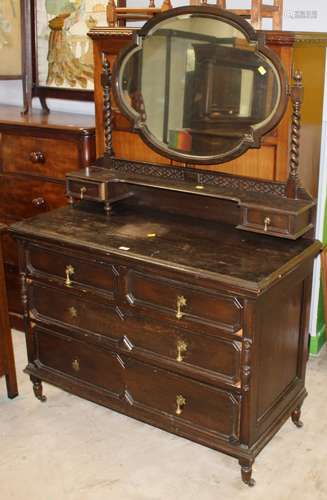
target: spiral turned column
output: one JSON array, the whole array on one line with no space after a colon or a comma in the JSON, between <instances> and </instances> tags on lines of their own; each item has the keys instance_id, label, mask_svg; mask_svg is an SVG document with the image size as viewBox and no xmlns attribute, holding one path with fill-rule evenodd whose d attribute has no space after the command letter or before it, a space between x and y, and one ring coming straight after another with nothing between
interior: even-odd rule
<instances>
[{"instance_id":1,"label":"spiral turned column","mask_svg":"<svg viewBox=\"0 0 327 500\"><path fill-rule=\"evenodd\" d=\"M112 123L113 117L112 112L111 91L110 93L111 88L112 76L110 67L110 63L107 57L104 53L103 60L103 69L101 77L101 82L103 89L103 100L104 122L104 150L105 156L112 158L114 154L112 142Z\"/></svg>"},{"instance_id":2,"label":"spiral turned column","mask_svg":"<svg viewBox=\"0 0 327 500\"><path fill-rule=\"evenodd\" d=\"M290 152L289 176L287 184L287 196L290 198L297 198L297 193L299 186L299 156L300 142L301 120L301 108L303 100L303 95L302 74L300 71L296 71L293 77L294 83L291 89L292 111L291 139Z\"/></svg>"}]
</instances>

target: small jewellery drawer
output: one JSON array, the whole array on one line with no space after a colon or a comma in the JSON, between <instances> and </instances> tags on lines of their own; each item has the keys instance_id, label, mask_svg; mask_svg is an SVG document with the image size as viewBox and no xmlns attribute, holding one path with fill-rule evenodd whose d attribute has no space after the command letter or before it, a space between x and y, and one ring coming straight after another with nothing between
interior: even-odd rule
<instances>
[{"instance_id":1,"label":"small jewellery drawer","mask_svg":"<svg viewBox=\"0 0 327 500\"><path fill-rule=\"evenodd\" d=\"M31 316L41 321L51 322L55 321L69 328L75 328L94 333L106 336L111 336L111 331L118 332L122 321L115 309L113 304L104 303L100 301L91 301L83 299L75 293L68 292L64 293L61 289L49 286L42 283L32 282L28 287L28 291L29 305Z\"/></svg>"},{"instance_id":2,"label":"small jewellery drawer","mask_svg":"<svg viewBox=\"0 0 327 500\"><path fill-rule=\"evenodd\" d=\"M107 184L102 182L94 182L87 180L77 180L67 178L67 195L73 198L77 198L78 200L82 200L105 201L107 197Z\"/></svg>"},{"instance_id":3,"label":"small jewellery drawer","mask_svg":"<svg viewBox=\"0 0 327 500\"><path fill-rule=\"evenodd\" d=\"M77 285L82 286L88 286L100 289L108 293L113 293L116 272L112 265L98 261L93 261L89 258L85 260L69 255L65 255L59 248L58 251L41 246L30 244L26 254L28 272L34 276L46 275L54 276L60 279L67 288L71 288Z\"/></svg>"},{"instance_id":4,"label":"small jewellery drawer","mask_svg":"<svg viewBox=\"0 0 327 500\"><path fill-rule=\"evenodd\" d=\"M179 326L198 329L200 323L203 327L214 327L232 333L239 333L242 323L242 306L236 297L226 295L210 290L163 278L153 278L130 269L127 275L126 292L129 303L136 308L147 309L146 314L148 315L155 316L159 313L164 314L166 319L174 320Z\"/></svg>"},{"instance_id":5,"label":"small jewellery drawer","mask_svg":"<svg viewBox=\"0 0 327 500\"><path fill-rule=\"evenodd\" d=\"M259 210L249 208L247 211L246 225L250 227L261 229L262 231L267 233L272 232L276 232L289 233L289 216L284 214L280 214L271 212L266 212Z\"/></svg>"},{"instance_id":6,"label":"small jewellery drawer","mask_svg":"<svg viewBox=\"0 0 327 500\"><path fill-rule=\"evenodd\" d=\"M123 358L126 371L126 397L130 404L141 409L149 411L155 414L160 414L180 420L184 423L188 423L192 427L209 431L229 440L236 440L239 436L240 401L237 395L231 392L209 386L201 383L143 363L129 358Z\"/></svg>"},{"instance_id":7,"label":"small jewellery drawer","mask_svg":"<svg viewBox=\"0 0 327 500\"><path fill-rule=\"evenodd\" d=\"M288 200L288 203L293 203L293 210L288 213L282 213L277 210L265 210L257 208L242 206L242 221L238 228L258 233L282 237L290 239L296 239L307 231L312 228L312 211L314 206L314 202L304 202L304 200Z\"/></svg>"},{"instance_id":8,"label":"small jewellery drawer","mask_svg":"<svg viewBox=\"0 0 327 500\"><path fill-rule=\"evenodd\" d=\"M70 337L59 334L48 330L35 327L34 332L37 347L36 360L37 366L59 371L70 376L84 381L96 386L101 387L117 395L121 394L124 390L123 372L120 359L117 354L110 351L101 350L94 346L79 341Z\"/></svg>"},{"instance_id":9,"label":"small jewellery drawer","mask_svg":"<svg viewBox=\"0 0 327 500\"><path fill-rule=\"evenodd\" d=\"M4 133L2 139L2 147L3 169L5 172L26 173L37 174L51 178L58 178L63 179L66 172L70 171L79 166L79 158L78 143L68 140L18 135L14 135Z\"/></svg>"}]
</instances>

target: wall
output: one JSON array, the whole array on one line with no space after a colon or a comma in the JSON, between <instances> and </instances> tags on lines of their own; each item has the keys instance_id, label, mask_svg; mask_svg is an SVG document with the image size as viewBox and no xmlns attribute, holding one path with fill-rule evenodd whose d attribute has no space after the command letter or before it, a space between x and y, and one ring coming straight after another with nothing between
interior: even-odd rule
<instances>
[{"instance_id":1,"label":"wall","mask_svg":"<svg viewBox=\"0 0 327 500\"><path fill-rule=\"evenodd\" d=\"M9 81L0 81L0 103L22 106L23 105L22 88L22 82L13 80ZM90 114L94 114L94 104L89 102L71 101L66 101L55 99L49 99L48 102L50 109L59 111ZM33 108L40 108L39 99L33 99Z\"/></svg>"}]
</instances>

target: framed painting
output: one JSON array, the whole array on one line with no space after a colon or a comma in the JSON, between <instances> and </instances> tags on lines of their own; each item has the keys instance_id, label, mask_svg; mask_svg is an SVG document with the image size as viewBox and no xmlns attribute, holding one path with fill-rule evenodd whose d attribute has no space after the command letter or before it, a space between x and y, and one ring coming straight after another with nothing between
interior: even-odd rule
<instances>
[{"instance_id":1,"label":"framed painting","mask_svg":"<svg viewBox=\"0 0 327 500\"><path fill-rule=\"evenodd\" d=\"M45 98L49 97L88 100L93 100L93 60L92 41L87 35L88 31L94 26L103 26L107 25L106 14L107 0L32 0L31 18L32 22L32 61L33 83L32 96L40 98L42 105L46 108Z\"/></svg>"},{"instance_id":2,"label":"framed painting","mask_svg":"<svg viewBox=\"0 0 327 500\"><path fill-rule=\"evenodd\" d=\"M24 79L24 60L23 47L24 31L23 12L24 14L23 0L0 0L0 7L0 79Z\"/></svg>"}]
</instances>

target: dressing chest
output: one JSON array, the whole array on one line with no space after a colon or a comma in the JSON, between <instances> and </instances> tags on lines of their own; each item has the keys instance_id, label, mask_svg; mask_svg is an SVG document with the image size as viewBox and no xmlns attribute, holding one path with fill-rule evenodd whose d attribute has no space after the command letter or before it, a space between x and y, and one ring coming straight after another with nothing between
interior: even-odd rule
<instances>
[{"instance_id":1,"label":"dressing chest","mask_svg":"<svg viewBox=\"0 0 327 500\"><path fill-rule=\"evenodd\" d=\"M36 397L45 402L41 381L52 383L70 392L238 458L244 483L253 486L252 465L256 456L289 417L300 428L301 406L306 395L305 378L308 344L308 323L313 262L322 245L313 239L315 202L301 185L298 172L300 119L302 96L301 73L295 73L292 89L288 89L286 74L278 58L264 44L264 40L247 23L236 16L209 5L176 8L147 22L132 45L119 56L112 76L109 61L104 57L103 76L105 154L92 166L67 174L67 193L70 205L13 225L11 232L18 242L28 359L26 373L30 374ZM291 96L291 150L288 181L280 182L252 179L210 171L209 165L226 162L260 146L262 137L279 124ZM173 163L137 162L115 156L112 137L111 88L119 107L147 146ZM221 101L219 89L209 90L221 84L235 89ZM208 69L206 85L198 86L197 76L204 67ZM153 73L152 61L159 59L163 70Z\"/></svg>"}]
</instances>

